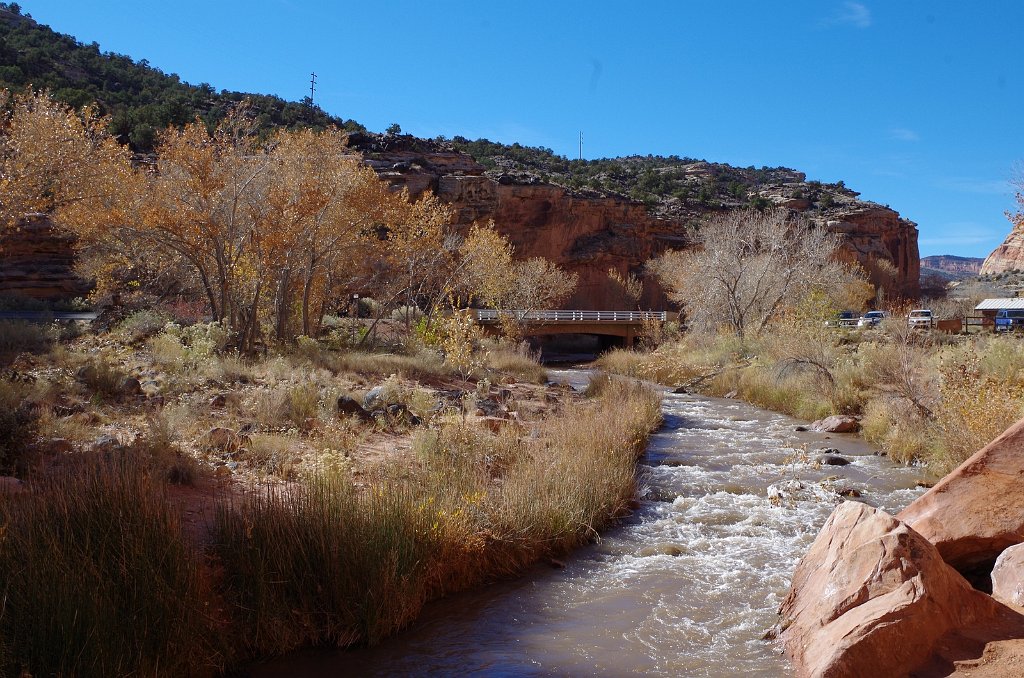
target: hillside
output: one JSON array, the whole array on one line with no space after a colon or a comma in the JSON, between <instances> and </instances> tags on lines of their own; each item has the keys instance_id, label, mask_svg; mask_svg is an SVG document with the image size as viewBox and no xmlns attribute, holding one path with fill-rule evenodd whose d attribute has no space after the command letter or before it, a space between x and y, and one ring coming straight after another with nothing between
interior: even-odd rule
<instances>
[{"instance_id":1,"label":"hillside","mask_svg":"<svg viewBox=\"0 0 1024 678\"><path fill-rule=\"evenodd\" d=\"M553 183L581 195L617 196L643 202L656 216L685 220L698 216L710 208L765 207L771 204L783 204L802 210L824 211L856 199L859 194L845 187L843 182L828 184L807 180L805 173L782 167L742 168L698 159L673 156L632 156L612 159L570 160L546 148L502 144L483 139L473 141L457 136L451 142L454 148L470 155L485 168L485 175L507 183Z\"/></svg>"},{"instance_id":2,"label":"hillside","mask_svg":"<svg viewBox=\"0 0 1024 678\"><path fill-rule=\"evenodd\" d=\"M111 132L138 152L151 152L158 130L200 118L212 126L237 104L248 98L261 128L341 126L349 131L349 145L387 182L416 196L428 189L456 207L456 223L461 226L492 218L524 256L543 256L581 275L578 295L571 302L586 308L622 303L607 276L608 269L643 276L645 262L667 249L689 246L698 223L715 213L736 208L777 206L792 210L841 235L841 258L862 265L875 280L902 296L917 296L919 275L916 225L886 206L862 200L841 182L829 184L807 179L805 173L782 167L740 168L693 158L648 156L572 161L548 149L497 143L484 139L420 139L399 133L373 134L354 121L334 117L315 107L270 96L214 90L209 84L191 85L148 64L57 33L24 15L12 4L0 4L0 88L48 88L54 97L76 107L95 101L111 118ZM659 287L649 279L643 301L653 309L666 303ZM35 285L33 279L18 284Z\"/></svg>"},{"instance_id":3,"label":"hillside","mask_svg":"<svg viewBox=\"0 0 1024 678\"><path fill-rule=\"evenodd\" d=\"M111 116L111 132L140 152L152 151L157 132L171 125L183 125L199 117L211 126L223 118L229 108L249 98L261 128L340 126L350 130L363 129L358 123L329 115L317 107L284 100L275 96L214 90L210 84L191 85L148 64L145 59L135 61L127 56L101 51L98 43L85 44L68 35L60 34L24 15L15 3L0 3L0 87L16 92L30 86L38 90L48 89L55 98L77 108L96 102L103 113Z\"/></svg>"}]
</instances>

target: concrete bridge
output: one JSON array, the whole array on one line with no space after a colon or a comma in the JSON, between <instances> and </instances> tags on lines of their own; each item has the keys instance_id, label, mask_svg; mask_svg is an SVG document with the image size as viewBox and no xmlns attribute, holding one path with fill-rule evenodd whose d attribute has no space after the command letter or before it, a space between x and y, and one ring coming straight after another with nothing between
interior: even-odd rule
<instances>
[{"instance_id":1,"label":"concrete bridge","mask_svg":"<svg viewBox=\"0 0 1024 678\"><path fill-rule=\"evenodd\" d=\"M540 311L473 309L474 316L488 333L498 334L500 317L512 317L524 328L524 334L528 336L563 334L587 334L605 336L621 337L626 347L631 347L637 335L641 333L644 323L657 322L664 322L675 319L678 314L664 311L600 311L578 310L548 310Z\"/></svg>"}]
</instances>

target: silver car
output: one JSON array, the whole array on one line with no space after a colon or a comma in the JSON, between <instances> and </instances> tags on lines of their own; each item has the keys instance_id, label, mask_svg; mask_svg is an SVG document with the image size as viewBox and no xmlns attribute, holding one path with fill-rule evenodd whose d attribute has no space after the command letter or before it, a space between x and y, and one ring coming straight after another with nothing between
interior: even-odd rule
<instances>
[{"instance_id":1,"label":"silver car","mask_svg":"<svg viewBox=\"0 0 1024 678\"><path fill-rule=\"evenodd\" d=\"M873 327L878 325L884 318L888 316L888 313L884 311L872 310L864 314L858 321L857 326L861 328L866 327Z\"/></svg>"},{"instance_id":2,"label":"silver car","mask_svg":"<svg viewBox=\"0 0 1024 678\"><path fill-rule=\"evenodd\" d=\"M916 310L911 310L908 316L908 326L914 328L930 328L933 323L933 315L931 309L914 309Z\"/></svg>"}]
</instances>

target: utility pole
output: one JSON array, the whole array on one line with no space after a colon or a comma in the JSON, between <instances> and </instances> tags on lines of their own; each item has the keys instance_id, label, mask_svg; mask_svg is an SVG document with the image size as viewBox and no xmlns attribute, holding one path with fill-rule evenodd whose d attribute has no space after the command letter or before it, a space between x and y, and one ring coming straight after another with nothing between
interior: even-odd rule
<instances>
[{"instance_id":1,"label":"utility pole","mask_svg":"<svg viewBox=\"0 0 1024 678\"><path fill-rule=\"evenodd\" d=\"M310 96L309 99L311 108L313 106L315 89L316 81L316 72L311 72Z\"/></svg>"},{"instance_id":2,"label":"utility pole","mask_svg":"<svg viewBox=\"0 0 1024 678\"><path fill-rule=\"evenodd\" d=\"M579 160L583 161L583 133L584 132L580 131L579 142Z\"/></svg>"}]
</instances>

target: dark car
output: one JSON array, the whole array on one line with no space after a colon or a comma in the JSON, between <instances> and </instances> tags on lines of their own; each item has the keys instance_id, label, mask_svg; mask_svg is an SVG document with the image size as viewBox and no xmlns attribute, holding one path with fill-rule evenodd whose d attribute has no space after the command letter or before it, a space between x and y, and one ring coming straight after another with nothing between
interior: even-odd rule
<instances>
[{"instance_id":1,"label":"dark car","mask_svg":"<svg viewBox=\"0 0 1024 678\"><path fill-rule=\"evenodd\" d=\"M829 327L849 327L857 325L858 315L853 311L846 310L838 312L833 318L831 318L825 321L825 325Z\"/></svg>"},{"instance_id":2,"label":"dark car","mask_svg":"<svg viewBox=\"0 0 1024 678\"><path fill-rule=\"evenodd\" d=\"M995 316L995 331L1000 332L1015 331L1024 328L1024 309L1000 309Z\"/></svg>"}]
</instances>

